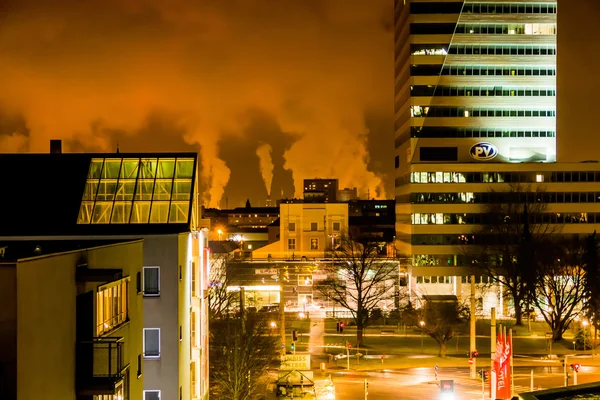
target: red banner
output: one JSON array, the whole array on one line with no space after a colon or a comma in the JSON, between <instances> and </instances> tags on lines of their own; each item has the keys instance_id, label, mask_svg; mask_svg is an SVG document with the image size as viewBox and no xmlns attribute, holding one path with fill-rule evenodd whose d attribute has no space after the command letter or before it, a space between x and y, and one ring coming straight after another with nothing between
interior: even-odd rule
<instances>
[{"instance_id":1,"label":"red banner","mask_svg":"<svg viewBox=\"0 0 600 400\"><path fill-rule=\"evenodd\" d=\"M492 396L495 391L495 399L511 399L511 375L510 362L512 353L511 338L502 332L499 332L497 338L496 351L494 359L491 384L494 385L496 390L492 387Z\"/></svg>"}]
</instances>

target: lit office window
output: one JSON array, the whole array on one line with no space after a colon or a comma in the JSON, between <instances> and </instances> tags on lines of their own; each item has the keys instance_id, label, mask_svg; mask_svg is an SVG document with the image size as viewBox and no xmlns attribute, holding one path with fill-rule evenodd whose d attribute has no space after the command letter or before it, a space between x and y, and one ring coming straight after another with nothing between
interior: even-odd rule
<instances>
[{"instance_id":1,"label":"lit office window","mask_svg":"<svg viewBox=\"0 0 600 400\"><path fill-rule=\"evenodd\" d=\"M112 157L110 158L95 158L91 160L87 180L85 185L77 224L115 224L180 223L188 223L192 196L195 160L191 158L128 158Z\"/></svg>"}]
</instances>

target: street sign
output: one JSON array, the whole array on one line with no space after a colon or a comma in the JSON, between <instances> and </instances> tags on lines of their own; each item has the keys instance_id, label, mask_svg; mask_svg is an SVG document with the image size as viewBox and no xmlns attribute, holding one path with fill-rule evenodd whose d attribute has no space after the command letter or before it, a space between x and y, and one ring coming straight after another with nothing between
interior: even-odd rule
<instances>
[{"instance_id":1,"label":"street sign","mask_svg":"<svg viewBox=\"0 0 600 400\"><path fill-rule=\"evenodd\" d=\"M545 333L545 338L548 339L552 339L553 335L552 332L548 332L550 333Z\"/></svg>"},{"instance_id":2,"label":"street sign","mask_svg":"<svg viewBox=\"0 0 600 400\"><path fill-rule=\"evenodd\" d=\"M441 393L453 393L454 391L454 381L452 380L441 380L440 383L440 389Z\"/></svg>"},{"instance_id":3,"label":"street sign","mask_svg":"<svg viewBox=\"0 0 600 400\"><path fill-rule=\"evenodd\" d=\"M304 354L302 355L288 355L282 356L281 361L281 365L280 370L311 370L311 363L309 354Z\"/></svg>"},{"instance_id":4,"label":"street sign","mask_svg":"<svg viewBox=\"0 0 600 400\"><path fill-rule=\"evenodd\" d=\"M469 358L469 364L473 364L473 359L471 358Z\"/></svg>"}]
</instances>

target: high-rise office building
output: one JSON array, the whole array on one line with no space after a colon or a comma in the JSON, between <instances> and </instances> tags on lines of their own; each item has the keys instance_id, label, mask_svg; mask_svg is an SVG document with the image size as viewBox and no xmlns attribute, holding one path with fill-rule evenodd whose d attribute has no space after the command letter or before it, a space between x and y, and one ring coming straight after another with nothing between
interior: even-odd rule
<instances>
[{"instance_id":1,"label":"high-rise office building","mask_svg":"<svg viewBox=\"0 0 600 400\"><path fill-rule=\"evenodd\" d=\"M313 179L304 179L304 201L309 202L326 203L337 202L338 188L339 184L337 179L324 179L317 178Z\"/></svg>"},{"instance_id":2,"label":"high-rise office building","mask_svg":"<svg viewBox=\"0 0 600 400\"><path fill-rule=\"evenodd\" d=\"M476 231L486 204L491 202L490 192L508 191L511 183L522 183L534 187L557 182L566 166L539 165L556 162L556 1L519 1L395 0L395 177L397 250L411 271L411 289L432 294L460 294L462 278L470 271L462 260L461 238ZM498 297L496 292L487 302L492 306Z\"/></svg>"}]
</instances>

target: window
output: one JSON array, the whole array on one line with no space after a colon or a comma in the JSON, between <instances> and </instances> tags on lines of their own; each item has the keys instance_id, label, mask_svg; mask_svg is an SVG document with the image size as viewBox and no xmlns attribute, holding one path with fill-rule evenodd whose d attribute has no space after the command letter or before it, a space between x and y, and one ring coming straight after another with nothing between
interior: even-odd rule
<instances>
[{"instance_id":1,"label":"window","mask_svg":"<svg viewBox=\"0 0 600 400\"><path fill-rule=\"evenodd\" d=\"M288 225L288 230L291 232L295 232L296 228L296 226L295 222L290 222Z\"/></svg>"},{"instance_id":2,"label":"window","mask_svg":"<svg viewBox=\"0 0 600 400\"><path fill-rule=\"evenodd\" d=\"M289 238L288 241L288 249L291 250L295 250L296 248L296 239L294 238Z\"/></svg>"},{"instance_id":3,"label":"window","mask_svg":"<svg viewBox=\"0 0 600 400\"><path fill-rule=\"evenodd\" d=\"M298 286L312 286L312 275L298 275Z\"/></svg>"},{"instance_id":4,"label":"window","mask_svg":"<svg viewBox=\"0 0 600 400\"><path fill-rule=\"evenodd\" d=\"M191 343L192 347L198 347L198 341L196 323L196 312L192 311L190 314L191 338Z\"/></svg>"},{"instance_id":5,"label":"window","mask_svg":"<svg viewBox=\"0 0 600 400\"><path fill-rule=\"evenodd\" d=\"M338 232L341 230L341 223L339 222L333 222L333 231Z\"/></svg>"},{"instance_id":6,"label":"window","mask_svg":"<svg viewBox=\"0 0 600 400\"><path fill-rule=\"evenodd\" d=\"M144 395L143 400L160 400L161 398L160 394L161 394L160 390L144 390L143 395Z\"/></svg>"},{"instance_id":7,"label":"window","mask_svg":"<svg viewBox=\"0 0 600 400\"><path fill-rule=\"evenodd\" d=\"M198 381L197 377L197 373L196 362L191 362L190 365L191 388L191 392L192 398L194 398L198 397L199 393L197 389L197 381Z\"/></svg>"},{"instance_id":8,"label":"window","mask_svg":"<svg viewBox=\"0 0 600 400\"><path fill-rule=\"evenodd\" d=\"M143 293L142 292L142 287L141 276L141 272L138 271L136 274L136 288L137 294Z\"/></svg>"},{"instance_id":9,"label":"window","mask_svg":"<svg viewBox=\"0 0 600 400\"><path fill-rule=\"evenodd\" d=\"M144 358L160 358L160 328L143 328L143 348Z\"/></svg>"},{"instance_id":10,"label":"window","mask_svg":"<svg viewBox=\"0 0 600 400\"><path fill-rule=\"evenodd\" d=\"M160 295L160 267L154 266L150 267L143 267L144 277L144 296L156 296Z\"/></svg>"},{"instance_id":11,"label":"window","mask_svg":"<svg viewBox=\"0 0 600 400\"><path fill-rule=\"evenodd\" d=\"M311 246L311 250L318 250L319 248L319 239L317 238L311 238L310 244Z\"/></svg>"},{"instance_id":12,"label":"window","mask_svg":"<svg viewBox=\"0 0 600 400\"><path fill-rule=\"evenodd\" d=\"M310 230L313 231L317 231L318 229L318 223L316 222L311 222L310 226Z\"/></svg>"},{"instance_id":13,"label":"window","mask_svg":"<svg viewBox=\"0 0 600 400\"><path fill-rule=\"evenodd\" d=\"M96 295L96 311L97 335L101 335L112 330L116 327L122 324L128 320L128 291L129 277L100 287L99 288Z\"/></svg>"},{"instance_id":14,"label":"window","mask_svg":"<svg viewBox=\"0 0 600 400\"><path fill-rule=\"evenodd\" d=\"M197 296L197 277L198 273L196 264L197 263L192 261L192 272L191 287L191 291L193 297Z\"/></svg>"},{"instance_id":15,"label":"window","mask_svg":"<svg viewBox=\"0 0 600 400\"><path fill-rule=\"evenodd\" d=\"M110 224L149 223L186 223L189 217L191 192L195 161L193 158L154 158L148 159L111 157L92 159L77 222L79 224Z\"/></svg>"}]
</instances>

